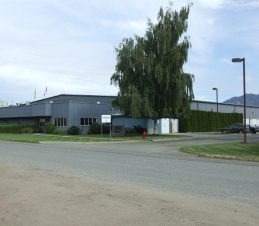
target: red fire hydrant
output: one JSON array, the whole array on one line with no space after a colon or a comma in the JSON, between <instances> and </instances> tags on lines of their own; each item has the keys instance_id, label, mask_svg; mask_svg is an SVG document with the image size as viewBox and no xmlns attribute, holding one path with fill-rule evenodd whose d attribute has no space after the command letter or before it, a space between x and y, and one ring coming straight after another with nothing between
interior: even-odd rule
<instances>
[{"instance_id":1,"label":"red fire hydrant","mask_svg":"<svg viewBox=\"0 0 259 226\"><path fill-rule=\"evenodd\" d=\"M145 129L142 134L142 138L145 139L147 138L147 133Z\"/></svg>"}]
</instances>

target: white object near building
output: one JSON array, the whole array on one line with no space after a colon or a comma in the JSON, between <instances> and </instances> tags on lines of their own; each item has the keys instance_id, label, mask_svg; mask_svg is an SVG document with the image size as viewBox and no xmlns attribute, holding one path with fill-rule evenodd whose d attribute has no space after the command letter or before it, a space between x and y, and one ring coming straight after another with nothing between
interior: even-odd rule
<instances>
[{"instance_id":1,"label":"white object near building","mask_svg":"<svg viewBox=\"0 0 259 226\"><path fill-rule=\"evenodd\" d=\"M170 119L171 121L171 125L170 123L171 127L170 126L171 129L170 133L178 133L179 131L179 120L177 119Z\"/></svg>"},{"instance_id":2,"label":"white object near building","mask_svg":"<svg viewBox=\"0 0 259 226\"><path fill-rule=\"evenodd\" d=\"M8 103L6 101L0 100L0 107L7 107L8 105Z\"/></svg>"},{"instance_id":3,"label":"white object near building","mask_svg":"<svg viewBox=\"0 0 259 226\"><path fill-rule=\"evenodd\" d=\"M111 115L101 115L101 119L102 123L111 123Z\"/></svg>"},{"instance_id":4,"label":"white object near building","mask_svg":"<svg viewBox=\"0 0 259 226\"><path fill-rule=\"evenodd\" d=\"M246 124L250 125L251 126L259 126L259 119L254 119L248 118L250 119L246 119Z\"/></svg>"},{"instance_id":5,"label":"white object near building","mask_svg":"<svg viewBox=\"0 0 259 226\"><path fill-rule=\"evenodd\" d=\"M157 120L156 130L155 133L158 134L163 134L178 133L179 131L179 120L177 119L166 118L162 118L162 119ZM149 119L147 125L148 134L153 134L154 132L154 121L151 119Z\"/></svg>"}]
</instances>

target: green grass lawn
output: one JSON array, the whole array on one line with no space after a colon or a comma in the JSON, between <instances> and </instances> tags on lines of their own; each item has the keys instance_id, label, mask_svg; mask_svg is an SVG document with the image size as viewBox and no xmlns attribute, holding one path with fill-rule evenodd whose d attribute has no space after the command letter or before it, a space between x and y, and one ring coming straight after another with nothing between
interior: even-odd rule
<instances>
[{"instance_id":1,"label":"green grass lawn","mask_svg":"<svg viewBox=\"0 0 259 226\"><path fill-rule=\"evenodd\" d=\"M228 144L222 144L208 145L186 146L181 148L181 151L185 153L194 154L201 156L219 158L233 159L246 160L255 161L259 161L259 143L246 143L248 144L240 143L232 143Z\"/></svg>"},{"instance_id":2,"label":"green grass lawn","mask_svg":"<svg viewBox=\"0 0 259 226\"><path fill-rule=\"evenodd\" d=\"M106 134L102 136L100 135L63 135L57 134L59 135L45 134L16 134L4 133L0 133L0 140L11 141L25 142L36 143L43 141L68 142L109 142L110 140L109 133L108 135ZM140 135L129 135L127 136L112 136L111 141L139 141L143 140L142 136ZM185 136L173 135L148 135L146 140L149 141L153 141L163 139L172 139L181 138Z\"/></svg>"}]
</instances>

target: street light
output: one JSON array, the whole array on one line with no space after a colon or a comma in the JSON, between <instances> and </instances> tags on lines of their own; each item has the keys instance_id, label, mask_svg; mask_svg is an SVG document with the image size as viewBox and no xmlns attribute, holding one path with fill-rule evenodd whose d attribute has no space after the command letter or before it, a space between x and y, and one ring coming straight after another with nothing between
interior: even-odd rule
<instances>
[{"instance_id":1,"label":"street light","mask_svg":"<svg viewBox=\"0 0 259 226\"><path fill-rule=\"evenodd\" d=\"M246 86L245 71L245 58L232 58L232 62L234 63L238 63L243 62L243 87L244 99L243 103L244 101L243 107L244 105L244 115L243 126L244 134L243 132L244 136L244 143L246 143L247 142L246 137Z\"/></svg>"},{"instance_id":2,"label":"street light","mask_svg":"<svg viewBox=\"0 0 259 226\"><path fill-rule=\"evenodd\" d=\"M211 89L216 91L216 96L217 110L216 124L217 126L217 132L218 134L219 125L219 121L218 108L218 88L213 88Z\"/></svg>"}]
</instances>

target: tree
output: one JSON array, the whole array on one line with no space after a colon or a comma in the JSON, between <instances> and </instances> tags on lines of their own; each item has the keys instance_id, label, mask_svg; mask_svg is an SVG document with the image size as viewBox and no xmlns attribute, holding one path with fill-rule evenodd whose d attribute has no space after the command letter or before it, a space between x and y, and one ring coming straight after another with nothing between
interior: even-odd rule
<instances>
[{"instance_id":1,"label":"tree","mask_svg":"<svg viewBox=\"0 0 259 226\"><path fill-rule=\"evenodd\" d=\"M192 85L194 76L183 71L183 66L187 61L188 55L188 51L191 45L188 35L183 36L187 31L188 25L187 21L191 4L184 7L179 11L173 10L173 6L171 2L165 12L161 6L157 19L157 24L153 24L149 19L147 24L148 28L144 37L135 36L134 38L125 38L116 50L117 56L117 61L116 70L111 79L111 83L119 87L119 93L114 103L127 117L146 118L152 118L154 121L154 127L156 127L157 119L167 117L177 118L178 117L184 118L189 114L190 108L190 101L194 98Z\"/></svg>"}]
</instances>

